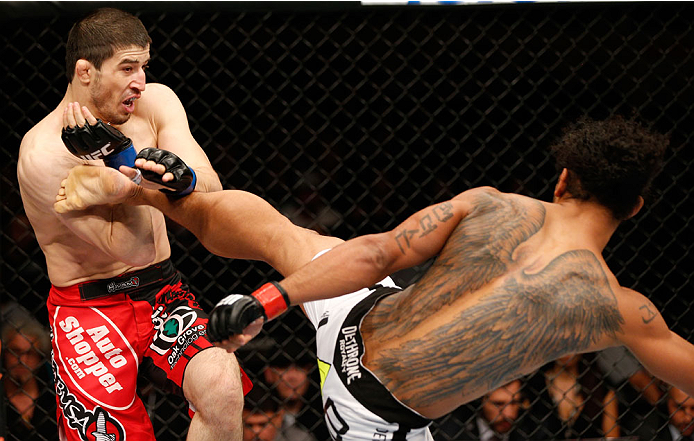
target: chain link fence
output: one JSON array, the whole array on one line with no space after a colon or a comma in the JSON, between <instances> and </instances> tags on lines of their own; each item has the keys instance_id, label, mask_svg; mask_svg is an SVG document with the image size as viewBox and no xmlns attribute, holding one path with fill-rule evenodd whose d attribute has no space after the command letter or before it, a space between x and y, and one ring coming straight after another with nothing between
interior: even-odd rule
<instances>
[{"instance_id":1,"label":"chain link fence","mask_svg":"<svg viewBox=\"0 0 694 441\"><path fill-rule=\"evenodd\" d=\"M344 238L391 229L417 209L483 184L548 200L557 175L545 149L565 125L583 115L600 119L616 113L635 117L672 138L666 164L645 211L622 226L605 250L606 260L622 284L644 293L660 308L668 324L687 340L694 337L692 221L694 217L693 137L694 6L686 3L536 4L461 6L362 6L357 3L156 3L114 3L140 16L154 39L148 81L164 83L176 91L186 108L192 132L206 152L226 188L243 189L260 195L298 224ZM49 288L44 259L23 210L16 179L17 152L22 136L58 104L66 88L63 63L65 39L72 23L97 4L77 2L2 2L2 112L0 136L2 242L1 273L4 390L2 404L7 440L55 439L55 417L47 350L31 318L44 325L49 321L44 303ZM436 440L474 439L479 416L517 409L513 432L521 439L586 438L611 415L609 403L617 403L616 423L623 435L655 440L654 431L666 430L670 413L663 385L653 382L625 352L585 355L578 360L581 389L576 395L581 413L571 425L556 415L556 391L548 380L556 367L548 366L524 382L518 395L510 384L504 398L474 401L431 425ZM238 358L258 384L277 385L293 371L305 371L308 381L298 400L288 394L283 397L299 421L318 441L330 438L322 420L312 327L299 311L295 309L269 326ZM225 260L209 254L189 232L171 222L169 226L173 260L207 311L228 292L247 293L278 275L265 263ZM183 439L188 423L187 404L143 383L141 392L160 440ZM13 374L17 365L33 368L38 392ZM30 396L35 403L34 418L21 418L18 396ZM411 284L421 271L416 269L396 274L401 285ZM31 344L29 349L18 346L16 336Z\"/></svg>"}]
</instances>

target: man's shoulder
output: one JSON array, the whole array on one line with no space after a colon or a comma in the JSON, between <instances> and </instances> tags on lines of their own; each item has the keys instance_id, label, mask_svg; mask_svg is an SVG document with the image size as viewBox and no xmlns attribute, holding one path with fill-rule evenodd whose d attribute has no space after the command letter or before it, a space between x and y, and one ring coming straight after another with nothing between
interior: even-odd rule
<instances>
[{"instance_id":1,"label":"man's shoulder","mask_svg":"<svg viewBox=\"0 0 694 441\"><path fill-rule=\"evenodd\" d=\"M545 203L537 199L514 193L505 193L493 187L487 186L483 186L470 189L456 196L454 200L468 203L475 207L475 211L479 214L499 213L500 211L506 211L525 214L525 218L532 216L543 216L545 211Z\"/></svg>"},{"instance_id":2,"label":"man's shoulder","mask_svg":"<svg viewBox=\"0 0 694 441\"><path fill-rule=\"evenodd\" d=\"M22 139L20 148L28 149L36 146L36 144L48 141L53 141L54 142L60 140L59 135L59 129L57 129L54 112L51 112L40 121L33 126L30 130L25 133Z\"/></svg>"},{"instance_id":3,"label":"man's shoulder","mask_svg":"<svg viewBox=\"0 0 694 441\"><path fill-rule=\"evenodd\" d=\"M166 122L168 115L176 114L183 109L183 105L174 91L169 87L163 84L157 83L148 83L146 88L141 97L137 106L139 110L135 112L141 118L152 121L157 125Z\"/></svg>"},{"instance_id":4,"label":"man's shoulder","mask_svg":"<svg viewBox=\"0 0 694 441\"><path fill-rule=\"evenodd\" d=\"M516 193L509 193L503 192L494 187L488 186L481 186L479 187L471 188L457 195L456 198L484 198L505 199L536 204L542 202L537 199L533 198Z\"/></svg>"},{"instance_id":5,"label":"man's shoulder","mask_svg":"<svg viewBox=\"0 0 694 441\"><path fill-rule=\"evenodd\" d=\"M147 83L146 88L142 93L141 97L141 101L147 104L156 103L162 100L168 101L172 99L179 100L176 94L170 87L160 83Z\"/></svg>"},{"instance_id":6,"label":"man's shoulder","mask_svg":"<svg viewBox=\"0 0 694 441\"><path fill-rule=\"evenodd\" d=\"M50 151L61 151L64 149L60 135L60 127L55 120L55 115L49 114L27 132L26 132L21 141L18 158L18 164L22 164L28 162L35 162L38 158L42 164L46 158L51 155Z\"/></svg>"},{"instance_id":7,"label":"man's shoulder","mask_svg":"<svg viewBox=\"0 0 694 441\"><path fill-rule=\"evenodd\" d=\"M44 192L47 184L59 183L67 174L68 170L82 161L70 154L61 139L60 134L62 123L53 111L28 131L22 139L17 160L17 178L24 192L32 190L38 193Z\"/></svg>"}]
</instances>

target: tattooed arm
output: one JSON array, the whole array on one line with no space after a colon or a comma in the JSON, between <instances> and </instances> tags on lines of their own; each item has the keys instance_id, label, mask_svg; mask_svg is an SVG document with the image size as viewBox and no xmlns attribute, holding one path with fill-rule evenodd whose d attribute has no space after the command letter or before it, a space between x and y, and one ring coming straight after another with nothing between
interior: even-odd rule
<instances>
[{"instance_id":1,"label":"tattooed arm","mask_svg":"<svg viewBox=\"0 0 694 441\"><path fill-rule=\"evenodd\" d=\"M430 206L414 214L393 230L388 232L357 237L342 244L307 265L281 282L293 304L338 296L371 286L396 271L419 264L438 254L461 220L473 210L472 196L491 189L473 189L461 194L449 201Z\"/></svg>"},{"instance_id":2,"label":"tattooed arm","mask_svg":"<svg viewBox=\"0 0 694 441\"><path fill-rule=\"evenodd\" d=\"M621 302L625 320L624 333L621 340L634 354L649 372L668 383L681 389L690 395L694 396L694 345L670 330L656 308L647 298L632 290L624 289L624 295Z\"/></svg>"}]
</instances>

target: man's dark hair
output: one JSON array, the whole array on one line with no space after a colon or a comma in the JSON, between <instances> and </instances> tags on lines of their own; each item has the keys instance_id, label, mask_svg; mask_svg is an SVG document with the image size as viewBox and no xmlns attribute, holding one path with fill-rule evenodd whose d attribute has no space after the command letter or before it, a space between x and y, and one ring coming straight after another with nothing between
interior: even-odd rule
<instances>
[{"instance_id":1,"label":"man's dark hair","mask_svg":"<svg viewBox=\"0 0 694 441\"><path fill-rule=\"evenodd\" d=\"M616 219L623 220L627 218L638 202L638 196L647 196L653 179L661 169L664 152L668 144L667 136L652 132L633 120L627 120L620 116L614 116L602 121L597 121L587 118L582 118L565 129L561 138L550 149L555 158L558 169L568 168L569 174L566 190L576 199L587 200L592 197L610 210Z\"/></svg>"},{"instance_id":2,"label":"man's dark hair","mask_svg":"<svg viewBox=\"0 0 694 441\"><path fill-rule=\"evenodd\" d=\"M145 27L138 18L127 12L112 8L101 8L91 13L73 25L69 33L66 48L66 75L69 83L73 79L76 62L80 59L84 59L92 63L96 69L100 69L103 62L112 56L118 50L134 46L145 48L152 42Z\"/></svg>"}]
</instances>

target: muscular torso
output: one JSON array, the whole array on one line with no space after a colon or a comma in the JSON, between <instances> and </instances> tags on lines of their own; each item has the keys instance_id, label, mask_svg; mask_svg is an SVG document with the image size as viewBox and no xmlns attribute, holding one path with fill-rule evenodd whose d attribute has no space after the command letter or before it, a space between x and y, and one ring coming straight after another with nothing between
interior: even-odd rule
<instances>
[{"instance_id":1,"label":"muscular torso","mask_svg":"<svg viewBox=\"0 0 694 441\"><path fill-rule=\"evenodd\" d=\"M600 256L572 244L569 230L557 237L562 228L552 206L525 197L495 192L478 196L477 209L460 223L435 262L419 282L403 292L382 299L364 320L362 327L366 347L364 362L399 400L428 417L438 417L502 384L536 369L547 362L569 353L584 352L612 345L624 322L615 293L619 287ZM552 229L546 226L555 221Z\"/></svg>"},{"instance_id":2,"label":"muscular torso","mask_svg":"<svg viewBox=\"0 0 694 441\"><path fill-rule=\"evenodd\" d=\"M87 280L111 277L146 265L134 265L117 260L97 247L87 237L81 237L69 228L52 209L61 182L67 175L70 169L79 164L103 165L103 160L85 161L71 155L61 141L62 117L67 101L63 101L58 107L32 129L23 140L18 162L18 176L24 207L46 259L49 278L55 286L65 286ZM118 128L132 140L136 149L158 146L157 129L152 117L142 103L138 103L142 110L134 112L129 121ZM169 257L170 251L164 218L158 210L148 207L137 207L151 211L151 222L141 227L152 230L157 255L149 264L156 263ZM90 218L103 220L107 222L125 208L116 206L98 206L87 209L88 215L82 216L83 222L90 222ZM106 225L99 234L105 238L112 232ZM142 102L146 100L147 92L143 92Z\"/></svg>"}]
</instances>

